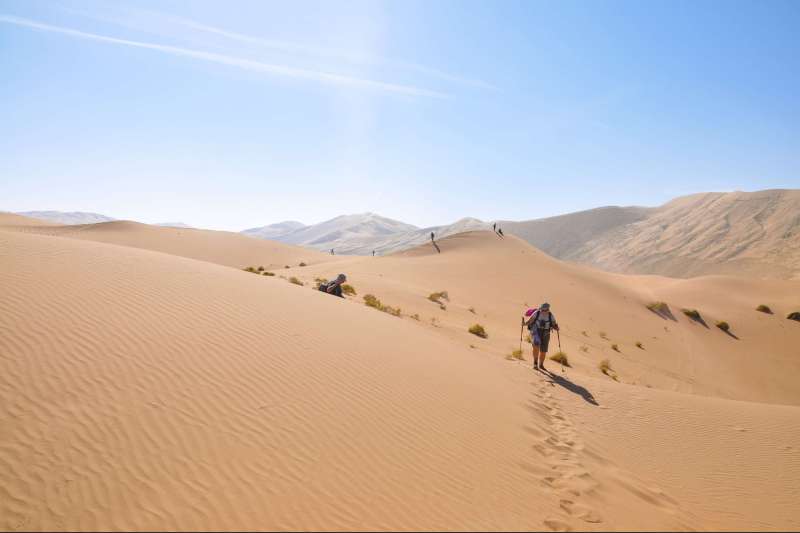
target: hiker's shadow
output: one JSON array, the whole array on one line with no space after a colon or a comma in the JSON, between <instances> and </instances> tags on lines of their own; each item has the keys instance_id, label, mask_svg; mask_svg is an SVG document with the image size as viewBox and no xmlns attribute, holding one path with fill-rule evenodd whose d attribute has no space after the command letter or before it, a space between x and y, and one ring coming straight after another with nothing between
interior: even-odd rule
<instances>
[{"instance_id":1,"label":"hiker's shadow","mask_svg":"<svg viewBox=\"0 0 800 533\"><path fill-rule=\"evenodd\" d=\"M599 406L599 404L589 390L582 386L577 384L562 376L552 372L544 371L545 375L549 377L552 383L563 387L569 391L582 397L587 402L595 406Z\"/></svg>"},{"instance_id":2,"label":"hiker's shadow","mask_svg":"<svg viewBox=\"0 0 800 533\"><path fill-rule=\"evenodd\" d=\"M441 251L437 243L433 242L432 243L435 248L437 252L437 253L441 253Z\"/></svg>"}]
</instances>

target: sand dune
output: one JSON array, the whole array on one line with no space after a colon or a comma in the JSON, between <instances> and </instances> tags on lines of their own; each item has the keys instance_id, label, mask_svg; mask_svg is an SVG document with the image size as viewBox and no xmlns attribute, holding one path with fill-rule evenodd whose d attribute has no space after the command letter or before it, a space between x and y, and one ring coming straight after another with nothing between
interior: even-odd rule
<instances>
[{"instance_id":1,"label":"sand dune","mask_svg":"<svg viewBox=\"0 0 800 533\"><path fill-rule=\"evenodd\" d=\"M677 198L657 208L607 207L550 218L520 222L504 222L506 229L556 257L618 272L688 277L713 274L743 275L760 278L800 279L800 190L764 190L754 192L702 193Z\"/></svg>"},{"instance_id":2,"label":"sand dune","mask_svg":"<svg viewBox=\"0 0 800 533\"><path fill-rule=\"evenodd\" d=\"M237 270L274 244L225 233L112 223L76 230L0 227L0 428L0 526L4 529L546 529L557 530L750 528L799 528L800 394L795 388L800 325L782 318L796 302L798 283L716 277L689 280L609 274L555 260L516 238L500 239L489 231L460 234L440 241L441 255L426 246L388 257L348 257L329 264L306 250L309 266L281 271L308 281L345 270L360 296L342 301L302 286ZM545 298L553 303L573 367L550 378L502 357L518 344L520 310ZM404 311L399 319L362 305L360 297L368 291ZM677 319L662 318L644 308L653 298L666 300ZM610 357L621 382L613 381L596 370L598 360ZM699 308L711 328L690 321L678 308L691 305ZM465 331L473 321L486 325L490 338L481 340ZM437 289L450 292L445 310L425 297ZM712 326L715 319L728 319L738 340ZM752 309L761 302L772 306L776 315L761 315ZM276 253L298 253L294 247L278 247ZM645 350L632 346L641 336Z\"/></svg>"},{"instance_id":3,"label":"sand dune","mask_svg":"<svg viewBox=\"0 0 800 533\"><path fill-rule=\"evenodd\" d=\"M58 224L51 222L45 220L29 217L7 212L0 212L0 227L10 227L33 226L54 226Z\"/></svg>"},{"instance_id":4,"label":"sand dune","mask_svg":"<svg viewBox=\"0 0 800 533\"><path fill-rule=\"evenodd\" d=\"M76 225L41 228L32 228L28 231L46 235L73 238L146 249L238 268L249 266L263 266L268 270L281 269L288 265L298 265L301 261L309 264L332 260L331 256L316 251L286 244L247 237L237 233L207 230L156 226L129 221L115 221L96 224Z\"/></svg>"}]
</instances>

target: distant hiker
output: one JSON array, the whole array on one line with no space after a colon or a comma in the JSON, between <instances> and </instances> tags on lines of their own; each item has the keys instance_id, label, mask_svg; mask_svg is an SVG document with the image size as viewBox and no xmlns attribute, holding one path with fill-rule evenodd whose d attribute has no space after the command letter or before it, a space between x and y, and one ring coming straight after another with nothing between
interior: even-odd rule
<instances>
[{"instance_id":1,"label":"distant hiker","mask_svg":"<svg viewBox=\"0 0 800 533\"><path fill-rule=\"evenodd\" d=\"M434 242L434 232L431 232L430 237L431 237L431 241Z\"/></svg>"},{"instance_id":2,"label":"distant hiker","mask_svg":"<svg viewBox=\"0 0 800 533\"><path fill-rule=\"evenodd\" d=\"M339 274L336 279L330 282L326 283L321 283L318 288L321 292L325 292L342 298L344 297L341 285L348 280L345 274Z\"/></svg>"},{"instance_id":3,"label":"distant hiker","mask_svg":"<svg viewBox=\"0 0 800 533\"><path fill-rule=\"evenodd\" d=\"M495 223L493 223L493 231L497 232L497 227L496 229L497 224Z\"/></svg>"},{"instance_id":4,"label":"distant hiker","mask_svg":"<svg viewBox=\"0 0 800 533\"><path fill-rule=\"evenodd\" d=\"M559 330L558 324L553 314L550 310L550 303L544 303L537 309L529 309L526 313L527 319L525 323L530 332L532 345L533 369L545 369L544 362L549 344L551 330Z\"/></svg>"},{"instance_id":5,"label":"distant hiker","mask_svg":"<svg viewBox=\"0 0 800 533\"><path fill-rule=\"evenodd\" d=\"M372 251L372 255L374 258L375 254L375 250Z\"/></svg>"},{"instance_id":6,"label":"distant hiker","mask_svg":"<svg viewBox=\"0 0 800 533\"><path fill-rule=\"evenodd\" d=\"M332 255L334 255L334 250L335 249L331 248L330 253Z\"/></svg>"}]
</instances>

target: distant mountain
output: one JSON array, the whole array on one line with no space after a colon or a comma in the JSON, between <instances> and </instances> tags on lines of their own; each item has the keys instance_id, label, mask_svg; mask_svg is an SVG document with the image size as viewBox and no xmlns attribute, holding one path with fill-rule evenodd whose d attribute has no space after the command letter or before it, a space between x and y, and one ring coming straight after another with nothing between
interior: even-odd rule
<instances>
[{"instance_id":1,"label":"distant mountain","mask_svg":"<svg viewBox=\"0 0 800 533\"><path fill-rule=\"evenodd\" d=\"M112 221L116 219L101 214L86 212L71 212L49 211L29 211L25 212L18 212L17 214L61 224L68 225L88 224Z\"/></svg>"},{"instance_id":2,"label":"distant mountain","mask_svg":"<svg viewBox=\"0 0 800 533\"><path fill-rule=\"evenodd\" d=\"M388 237L402 233L420 229L415 226L377 215L373 213L362 213L364 214L345 215L326 221L299 229L274 239L286 243L305 246L323 251L333 248L341 253L357 253L352 251L348 252L352 242L377 242Z\"/></svg>"},{"instance_id":3,"label":"distant mountain","mask_svg":"<svg viewBox=\"0 0 800 533\"><path fill-rule=\"evenodd\" d=\"M274 240L286 243L305 246L319 250L327 251L333 248L337 254L368 255L373 252L383 255L413 247L428 241L433 231L437 238L461 232L489 228L488 224L473 218L464 218L450 225L421 228L372 213L363 213L343 216L309 226L302 226L293 230L289 224L300 224L287 222L242 231L246 235Z\"/></svg>"},{"instance_id":4,"label":"distant mountain","mask_svg":"<svg viewBox=\"0 0 800 533\"><path fill-rule=\"evenodd\" d=\"M606 207L549 218L519 222L502 222L503 229L520 237L554 257L587 264L607 270L625 273L657 274L675 277L690 277L709 274L723 274L800 279L800 190L767 190L754 192L702 193L677 198L657 208L627 207Z\"/></svg>"},{"instance_id":5,"label":"distant mountain","mask_svg":"<svg viewBox=\"0 0 800 533\"><path fill-rule=\"evenodd\" d=\"M162 223L154 224L157 226L167 227L180 228L189 229L193 229L193 227L181 222L166 222Z\"/></svg>"},{"instance_id":6,"label":"distant mountain","mask_svg":"<svg viewBox=\"0 0 800 533\"><path fill-rule=\"evenodd\" d=\"M477 230L490 229L490 225L480 220L473 218L464 218L452 224L417 229L398 233L381 238L361 239L354 239L346 243L342 243L337 249L337 253L360 255L369 255L374 251L381 256L415 247L430 241L430 233L434 232L436 240L453 234Z\"/></svg>"},{"instance_id":7,"label":"distant mountain","mask_svg":"<svg viewBox=\"0 0 800 533\"><path fill-rule=\"evenodd\" d=\"M244 230L241 233L249 236L272 240L279 240L279 238L295 231L307 227L303 224L296 221L286 221L264 226Z\"/></svg>"}]
</instances>

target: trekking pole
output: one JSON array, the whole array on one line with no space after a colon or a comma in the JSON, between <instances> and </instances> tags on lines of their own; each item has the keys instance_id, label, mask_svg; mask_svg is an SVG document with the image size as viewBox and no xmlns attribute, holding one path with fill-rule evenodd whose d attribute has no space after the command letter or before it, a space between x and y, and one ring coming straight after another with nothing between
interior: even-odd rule
<instances>
[{"instance_id":1,"label":"trekking pole","mask_svg":"<svg viewBox=\"0 0 800 533\"><path fill-rule=\"evenodd\" d=\"M522 351L522 342L523 338L524 322L525 324L524 316L521 320L520 340L520 346L519 350L521 354Z\"/></svg>"},{"instance_id":2,"label":"trekking pole","mask_svg":"<svg viewBox=\"0 0 800 533\"><path fill-rule=\"evenodd\" d=\"M559 348L559 352L562 352L561 362L561 366L562 374L565 370L564 369L564 363L563 354L560 341L560 329L557 329L557 335Z\"/></svg>"}]
</instances>

